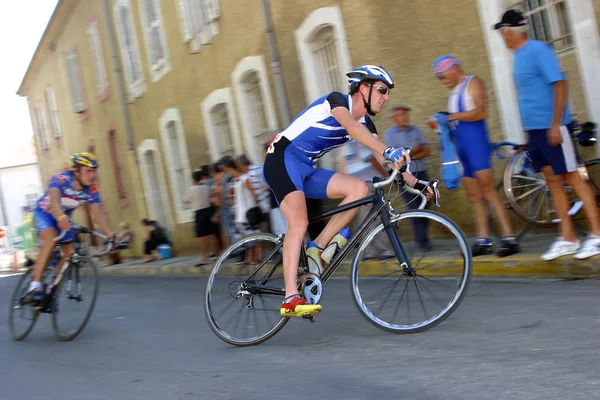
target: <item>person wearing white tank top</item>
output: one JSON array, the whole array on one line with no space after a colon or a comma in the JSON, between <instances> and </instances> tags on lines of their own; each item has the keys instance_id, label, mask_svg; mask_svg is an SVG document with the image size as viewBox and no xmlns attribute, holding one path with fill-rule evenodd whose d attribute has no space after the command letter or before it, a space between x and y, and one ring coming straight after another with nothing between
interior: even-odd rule
<instances>
[{"instance_id":1,"label":"person wearing white tank top","mask_svg":"<svg viewBox=\"0 0 600 400\"><path fill-rule=\"evenodd\" d=\"M495 188L491 163L491 153L492 147L488 137L488 132L486 123L487 113L487 95L483 80L479 76L465 74L460 67L460 63L455 57L448 55L437 57L433 65L433 71L442 84L452 90L448 102L448 111L447 120L453 129L452 134L463 170L462 182L467 192L468 199L474 207L477 226L477 238L472 248L473 256L491 254L493 249L489 226L487 211L487 203L491 204L500 222L501 228L504 236L496 252L499 257L504 257L520 252L520 248L516 239L506 210Z\"/></svg>"}]
</instances>

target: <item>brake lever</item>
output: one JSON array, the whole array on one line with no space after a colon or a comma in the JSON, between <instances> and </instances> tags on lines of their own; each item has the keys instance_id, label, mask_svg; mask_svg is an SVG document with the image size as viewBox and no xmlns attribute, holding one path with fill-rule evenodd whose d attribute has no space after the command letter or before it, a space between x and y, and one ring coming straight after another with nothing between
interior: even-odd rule
<instances>
[{"instance_id":1,"label":"brake lever","mask_svg":"<svg viewBox=\"0 0 600 400\"><path fill-rule=\"evenodd\" d=\"M438 190L439 180L437 179L435 179L431 181L430 185L432 188L434 195L435 203L437 207L441 207L439 203L439 195Z\"/></svg>"}]
</instances>

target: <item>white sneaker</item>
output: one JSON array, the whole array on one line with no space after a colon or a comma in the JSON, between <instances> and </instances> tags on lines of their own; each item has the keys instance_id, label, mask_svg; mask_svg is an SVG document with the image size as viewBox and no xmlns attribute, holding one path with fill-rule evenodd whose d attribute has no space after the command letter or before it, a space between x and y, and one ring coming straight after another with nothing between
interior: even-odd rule
<instances>
[{"instance_id":1,"label":"white sneaker","mask_svg":"<svg viewBox=\"0 0 600 400\"><path fill-rule=\"evenodd\" d=\"M554 241L550 248L546 253L542 254L541 259L546 261L555 259L566 255L575 254L579 250L580 246L580 242L577 238L576 242L565 241L561 236L558 239Z\"/></svg>"},{"instance_id":2,"label":"white sneaker","mask_svg":"<svg viewBox=\"0 0 600 400\"><path fill-rule=\"evenodd\" d=\"M591 233L583 244L582 248L573 256L577 259L585 259L600 254L600 237L592 234Z\"/></svg>"}]
</instances>

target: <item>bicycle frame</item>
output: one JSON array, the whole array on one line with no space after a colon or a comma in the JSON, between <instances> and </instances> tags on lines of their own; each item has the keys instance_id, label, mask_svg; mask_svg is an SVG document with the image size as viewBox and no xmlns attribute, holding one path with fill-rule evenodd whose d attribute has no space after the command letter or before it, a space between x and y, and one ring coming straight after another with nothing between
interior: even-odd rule
<instances>
[{"instance_id":1,"label":"bicycle frame","mask_svg":"<svg viewBox=\"0 0 600 400\"><path fill-rule=\"evenodd\" d=\"M320 278L323 283L327 281L358 242L362 240L372 222L381 214L381 220L384 224L384 228L389 238L396 255L400 259L400 264L407 272L412 270L409 258L404 249L398 234L391 223L390 213L386 206L383 189L379 187L377 187L374 194L359 200L325 211L315 214L309 217L309 224L323 220L340 213L371 203L373 204L372 209L364 220L360 224L356 232L341 250L334 256L329 265L321 275ZM277 261L266 275L262 282L258 284L248 283L272 256L282 248L284 242L280 242L264 259L243 283L243 288L255 291L264 294L285 295L285 289L266 286L263 286L271 276L278 265L282 254L278 256ZM300 263L306 271L307 261L306 254L303 247L300 256Z\"/></svg>"}]
</instances>

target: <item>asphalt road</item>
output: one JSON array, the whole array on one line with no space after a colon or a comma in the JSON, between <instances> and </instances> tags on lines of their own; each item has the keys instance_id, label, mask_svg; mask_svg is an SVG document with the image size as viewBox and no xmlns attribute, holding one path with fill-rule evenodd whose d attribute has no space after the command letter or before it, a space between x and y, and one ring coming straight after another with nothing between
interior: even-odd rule
<instances>
[{"instance_id":1,"label":"asphalt road","mask_svg":"<svg viewBox=\"0 0 600 400\"><path fill-rule=\"evenodd\" d=\"M0 400L73 399L165 400L170 399L346 399L600 399L600 374L598 345L600 341L600 280L566 281L536 280L475 280L466 299L449 320L424 333L400 336L380 331L365 320L353 305L347 280L335 279L326 284L323 302L324 310L314 324L302 320L290 322L278 335L257 347L237 348L220 341L208 327L202 309L205 278L103 276L99 300L90 323L82 334L72 342L55 341L49 315L43 315L31 335L24 342L12 342L8 335L7 304L17 277L0 278L0 297L4 305L0 309Z\"/></svg>"}]
</instances>

